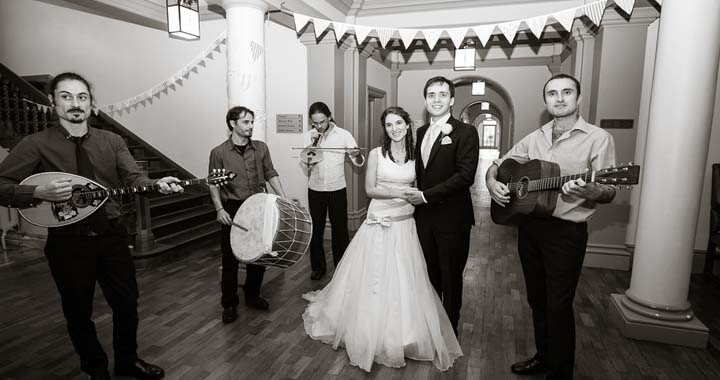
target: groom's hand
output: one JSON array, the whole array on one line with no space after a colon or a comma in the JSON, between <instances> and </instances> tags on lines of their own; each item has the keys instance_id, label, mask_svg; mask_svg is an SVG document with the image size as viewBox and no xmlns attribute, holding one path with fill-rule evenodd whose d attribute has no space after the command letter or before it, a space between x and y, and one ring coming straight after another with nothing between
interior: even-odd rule
<instances>
[{"instance_id":1,"label":"groom's hand","mask_svg":"<svg viewBox=\"0 0 720 380\"><path fill-rule=\"evenodd\" d=\"M406 190L405 193L406 196L408 201L414 205L418 205L426 203L425 202L422 195L422 192L418 190Z\"/></svg>"}]
</instances>

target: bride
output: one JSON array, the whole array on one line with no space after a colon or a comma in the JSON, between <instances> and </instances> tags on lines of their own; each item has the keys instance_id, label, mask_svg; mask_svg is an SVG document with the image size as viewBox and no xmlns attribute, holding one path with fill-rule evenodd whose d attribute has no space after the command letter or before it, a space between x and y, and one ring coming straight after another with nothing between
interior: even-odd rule
<instances>
[{"instance_id":1,"label":"bride","mask_svg":"<svg viewBox=\"0 0 720 380\"><path fill-rule=\"evenodd\" d=\"M409 129L411 122L408 112L399 107L390 107L383 112L380 119L385 130L383 145L372 150L369 155L366 177L366 192L371 199L367 217L348 247L331 280L324 289L302 295L310 302L303 315L305 331L312 338L332 345L335 349L340 346L345 347L351 363L369 372L374 361L389 367L404 367L406 358L432 361L437 368L445 372L462 353L445 311L429 280L413 217L414 206L404 199L403 191L411 187L415 180L412 134Z\"/></svg>"}]
</instances>

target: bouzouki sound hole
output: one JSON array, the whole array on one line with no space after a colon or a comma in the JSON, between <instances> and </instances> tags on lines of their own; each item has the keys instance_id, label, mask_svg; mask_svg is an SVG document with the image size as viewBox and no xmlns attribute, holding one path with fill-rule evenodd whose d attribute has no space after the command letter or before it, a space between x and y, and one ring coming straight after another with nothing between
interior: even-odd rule
<instances>
[{"instance_id":1,"label":"bouzouki sound hole","mask_svg":"<svg viewBox=\"0 0 720 380\"><path fill-rule=\"evenodd\" d=\"M83 192L88 190L82 185L74 185L73 187L72 194L70 199L70 203L74 206L79 208L83 208L88 206L91 200L89 196L84 195Z\"/></svg>"}]
</instances>

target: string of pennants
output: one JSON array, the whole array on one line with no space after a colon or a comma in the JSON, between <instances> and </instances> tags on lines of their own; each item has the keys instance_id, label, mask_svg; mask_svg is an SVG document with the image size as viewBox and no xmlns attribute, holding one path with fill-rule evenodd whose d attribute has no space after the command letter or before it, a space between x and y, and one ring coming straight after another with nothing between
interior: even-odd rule
<instances>
[{"instance_id":1,"label":"string of pennants","mask_svg":"<svg viewBox=\"0 0 720 380\"><path fill-rule=\"evenodd\" d=\"M496 30L505 37L508 42L512 43L519 30L530 30L536 37L540 39L546 25L553 20L561 25L565 30L570 31L575 18L586 16L595 26L600 26L607 4L610 0L596 0L583 5L535 17L513 20L495 24L485 24L467 27L416 29L379 27L350 24L313 17L293 12L296 30L298 34L312 21L316 40L332 26L337 42L341 41L344 36L352 30L359 45L363 44L368 37L376 37L380 43L385 48L392 39L399 39L407 50L415 39L425 39L431 51L445 31L456 48L460 48L463 41L471 29L484 47L492 35L497 34ZM636 0L612 0L625 14L631 15ZM662 5L662 0L654 0L658 5Z\"/></svg>"},{"instance_id":2,"label":"string of pennants","mask_svg":"<svg viewBox=\"0 0 720 380\"><path fill-rule=\"evenodd\" d=\"M207 61L213 59L215 53L221 53L221 47L225 45L227 40L226 31L224 31L205 49L181 69L165 80L136 95L115 103L98 107L93 107L92 111L96 116L100 110L109 114L122 114L122 112L129 112L141 105L152 103L154 98L160 98L163 94L167 95L170 90L176 90L176 86L182 84L183 80L187 80L191 73L198 73L199 67L206 67ZM47 113L52 111L52 107L38 103L28 99L22 99L25 103L34 104L42 113Z\"/></svg>"}]
</instances>

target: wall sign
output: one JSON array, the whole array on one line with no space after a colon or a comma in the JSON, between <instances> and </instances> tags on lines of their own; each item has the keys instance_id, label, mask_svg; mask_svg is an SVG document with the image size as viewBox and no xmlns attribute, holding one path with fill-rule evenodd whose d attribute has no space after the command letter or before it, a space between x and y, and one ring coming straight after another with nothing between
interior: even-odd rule
<instances>
[{"instance_id":1,"label":"wall sign","mask_svg":"<svg viewBox=\"0 0 720 380\"><path fill-rule=\"evenodd\" d=\"M303 114L276 114L276 133L303 133Z\"/></svg>"}]
</instances>

